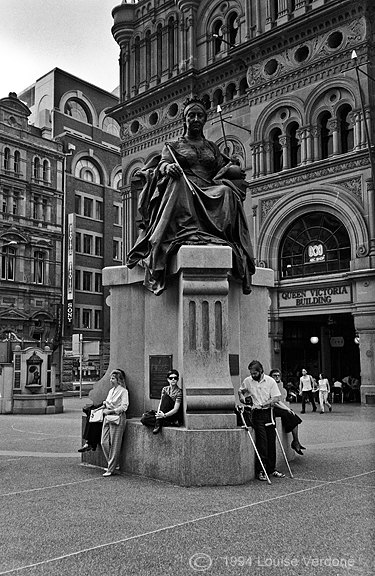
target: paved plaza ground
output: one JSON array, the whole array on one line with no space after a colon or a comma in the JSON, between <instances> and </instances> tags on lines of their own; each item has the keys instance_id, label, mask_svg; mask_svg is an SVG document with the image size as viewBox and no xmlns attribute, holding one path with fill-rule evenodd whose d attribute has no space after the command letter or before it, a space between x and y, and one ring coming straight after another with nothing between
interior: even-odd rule
<instances>
[{"instance_id":1,"label":"paved plaza ground","mask_svg":"<svg viewBox=\"0 0 375 576\"><path fill-rule=\"evenodd\" d=\"M375 409L354 404L337 404L331 414L305 413L300 430L301 441L307 448L304 457L296 456L291 465L295 478L273 479L272 485L254 480L243 486L185 488L130 475L103 478L101 469L81 465L77 449L81 444L81 409L88 398L64 398L64 414L42 416L0 415L1 530L0 547L0 573L24 576L80 576L161 575L188 576L201 573L214 576L326 576L375 576L374 537L375 440L374 425Z\"/></svg>"}]
</instances>

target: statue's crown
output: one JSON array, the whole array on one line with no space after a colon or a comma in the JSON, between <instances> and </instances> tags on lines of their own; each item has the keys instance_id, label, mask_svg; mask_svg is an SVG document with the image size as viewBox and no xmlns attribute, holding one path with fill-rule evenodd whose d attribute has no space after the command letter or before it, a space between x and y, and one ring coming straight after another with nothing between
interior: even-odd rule
<instances>
[{"instance_id":1,"label":"statue's crown","mask_svg":"<svg viewBox=\"0 0 375 576\"><path fill-rule=\"evenodd\" d=\"M193 94L188 97L185 100L183 104L185 109L188 105L197 104L198 104L201 106L205 109L206 109L205 101L199 96L197 94Z\"/></svg>"}]
</instances>

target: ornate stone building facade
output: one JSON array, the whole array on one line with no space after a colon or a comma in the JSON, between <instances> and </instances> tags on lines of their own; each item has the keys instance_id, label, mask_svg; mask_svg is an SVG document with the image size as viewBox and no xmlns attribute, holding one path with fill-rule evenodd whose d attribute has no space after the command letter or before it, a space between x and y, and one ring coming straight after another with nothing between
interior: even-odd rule
<instances>
[{"instance_id":1,"label":"ornate stone building facade","mask_svg":"<svg viewBox=\"0 0 375 576\"><path fill-rule=\"evenodd\" d=\"M110 113L121 126L125 211L125 253L134 242L137 193L136 172L143 164L156 156L165 140L182 134L181 112L184 99L193 92L205 99L208 116L205 135L238 160L246 172L249 185L245 208L252 227L257 266L274 269L275 285L270 291L269 335L273 364L282 369L284 381L297 382L302 366L316 377L323 371L330 379L350 376L361 379L361 400L370 405L375 402L375 273L375 216L373 156L374 124L374 7L371 1L327 0L220 0L178 0L174 1L142 0L138 2L124 2L113 10L113 34L120 47L120 102ZM251 295L246 313L251 323Z\"/></svg>"},{"instance_id":2,"label":"ornate stone building facade","mask_svg":"<svg viewBox=\"0 0 375 576\"><path fill-rule=\"evenodd\" d=\"M2 362L10 362L11 346L23 341L27 346L31 343L53 346L60 336L63 228L63 149L61 144L44 138L42 131L29 123L31 111L13 92L0 100L0 312L0 349Z\"/></svg>"}]
</instances>

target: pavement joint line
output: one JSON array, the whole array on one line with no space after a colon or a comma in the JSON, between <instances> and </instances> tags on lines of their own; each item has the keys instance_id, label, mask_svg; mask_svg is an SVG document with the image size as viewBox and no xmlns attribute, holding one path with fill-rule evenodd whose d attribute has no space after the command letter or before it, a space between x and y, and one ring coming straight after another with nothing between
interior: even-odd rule
<instances>
[{"instance_id":1,"label":"pavement joint line","mask_svg":"<svg viewBox=\"0 0 375 576\"><path fill-rule=\"evenodd\" d=\"M72 452L63 453L65 452L43 452L21 451L0 451L0 456L17 456L21 457L50 458L79 458L80 454L76 452L70 453ZM0 462L1 464L1 459Z\"/></svg>"},{"instance_id":2,"label":"pavement joint line","mask_svg":"<svg viewBox=\"0 0 375 576\"><path fill-rule=\"evenodd\" d=\"M315 486L276 496L227 510L211 514L164 527L118 540L109 542L88 548L82 549L68 554L27 565L0 572L0 576L13 573L63 560L108 547L116 545L122 545L130 541L153 535L171 530L227 514L247 509L259 505L265 504L298 495L328 486L334 484L343 480L357 478L370 474L375 473L375 469L367 472L319 484ZM28 492L34 490L28 490Z\"/></svg>"},{"instance_id":3,"label":"pavement joint line","mask_svg":"<svg viewBox=\"0 0 375 576\"><path fill-rule=\"evenodd\" d=\"M6 497L25 494L29 493L58 488L75 485L88 482L95 481L102 479L101 477L94 477L73 482L69 482L60 484L35 488L31 488L26 490L17 491L1 494L0 493L0 497Z\"/></svg>"}]
</instances>

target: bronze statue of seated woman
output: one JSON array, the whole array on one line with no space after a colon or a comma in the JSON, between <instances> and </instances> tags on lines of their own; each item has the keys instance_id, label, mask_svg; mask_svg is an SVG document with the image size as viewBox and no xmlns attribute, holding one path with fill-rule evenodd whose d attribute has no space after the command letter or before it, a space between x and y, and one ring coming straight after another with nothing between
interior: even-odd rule
<instances>
[{"instance_id":1,"label":"bronze statue of seated woman","mask_svg":"<svg viewBox=\"0 0 375 576\"><path fill-rule=\"evenodd\" d=\"M160 156L153 161L152 171L142 171L147 180L139 199L139 211L141 216L140 235L127 257L127 266L132 269L138 262L145 266L145 286L157 295L162 293L166 286L167 266L171 255L177 251L182 244L218 244L231 246L233 253L233 277L242 282L244 294L251 293L250 278L255 271L254 261L249 231L243 205L246 194L244 183L244 173L241 168L221 153L217 145L204 137L203 130L207 117L205 106L198 98L194 97L186 102L183 114L184 122L184 134L179 140L166 143Z\"/></svg>"}]
</instances>

